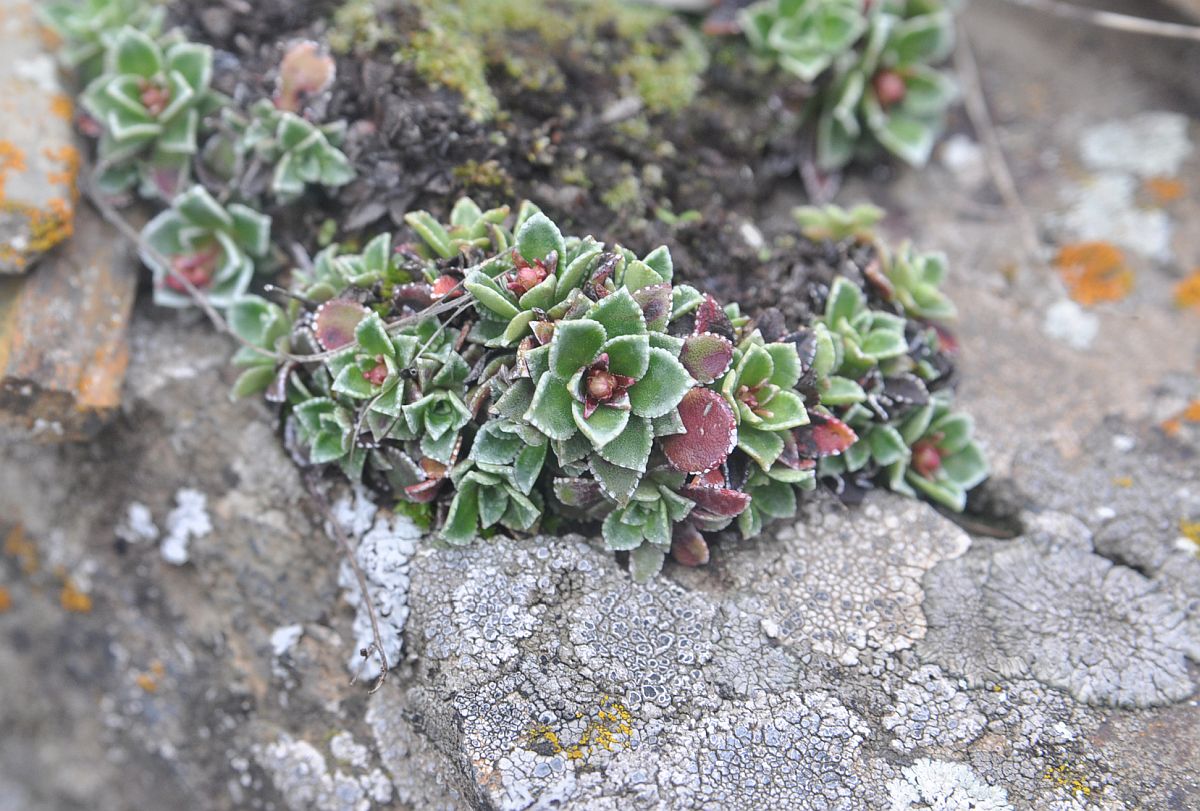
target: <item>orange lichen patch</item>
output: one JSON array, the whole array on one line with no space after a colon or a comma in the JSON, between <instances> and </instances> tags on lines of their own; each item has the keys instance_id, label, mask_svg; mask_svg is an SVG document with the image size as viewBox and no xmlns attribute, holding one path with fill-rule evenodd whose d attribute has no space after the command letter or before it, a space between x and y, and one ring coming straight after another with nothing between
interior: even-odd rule
<instances>
[{"instance_id":1,"label":"orange lichen patch","mask_svg":"<svg viewBox=\"0 0 1200 811\"><path fill-rule=\"evenodd\" d=\"M548 725L540 724L532 728L526 738L532 743L544 742L556 754L562 754L570 760L581 761L596 750L615 751L627 745L632 732L632 715L624 705L606 695L601 698L600 705L593 717L589 718L576 743L565 745L559 733Z\"/></svg>"},{"instance_id":2,"label":"orange lichen patch","mask_svg":"<svg viewBox=\"0 0 1200 811\"><path fill-rule=\"evenodd\" d=\"M1126 297L1133 288L1134 274L1127 264L1124 251L1109 242L1085 242L1063 246L1053 261L1072 299L1085 306L1093 306L1098 303L1121 300Z\"/></svg>"},{"instance_id":3,"label":"orange lichen patch","mask_svg":"<svg viewBox=\"0 0 1200 811\"><path fill-rule=\"evenodd\" d=\"M52 184L66 185L70 190L71 196L73 201L78 199L78 193L77 182L82 159L78 149L70 145L66 145L56 148L45 147L43 153L48 159L62 165L62 170L57 172L48 172L47 181Z\"/></svg>"},{"instance_id":4,"label":"orange lichen patch","mask_svg":"<svg viewBox=\"0 0 1200 811\"><path fill-rule=\"evenodd\" d=\"M1185 519L1181 519L1179 524L1180 530L1183 536L1200 547L1200 520L1194 521L1189 521Z\"/></svg>"},{"instance_id":5,"label":"orange lichen patch","mask_svg":"<svg viewBox=\"0 0 1200 811\"><path fill-rule=\"evenodd\" d=\"M158 688L158 683L152 676L147 673L140 673L135 679L135 683L144 691L148 693L155 693Z\"/></svg>"},{"instance_id":6,"label":"orange lichen patch","mask_svg":"<svg viewBox=\"0 0 1200 811\"><path fill-rule=\"evenodd\" d=\"M63 120L70 121L73 115L74 108L70 97L64 94L57 93L52 96L50 104L51 113L55 116Z\"/></svg>"},{"instance_id":7,"label":"orange lichen patch","mask_svg":"<svg viewBox=\"0 0 1200 811\"><path fill-rule=\"evenodd\" d=\"M1113 478L1113 482L1116 486L1127 489L1132 487L1134 482L1132 477L1126 476Z\"/></svg>"},{"instance_id":8,"label":"orange lichen patch","mask_svg":"<svg viewBox=\"0 0 1200 811\"><path fill-rule=\"evenodd\" d=\"M1200 398L1191 402L1178 414L1164 421L1161 425L1162 430L1169 436L1176 436L1182 428L1184 423L1200 423Z\"/></svg>"},{"instance_id":9,"label":"orange lichen patch","mask_svg":"<svg viewBox=\"0 0 1200 811\"><path fill-rule=\"evenodd\" d=\"M0 613L4 613L11 609L12 605L12 601L10 593L7 588L0 587Z\"/></svg>"},{"instance_id":10,"label":"orange lichen patch","mask_svg":"<svg viewBox=\"0 0 1200 811\"><path fill-rule=\"evenodd\" d=\"M28 576L38 571L39 563L36 545L28 539L22 526L18 525L11 530L6 537L3 549L5 554L18 559L22 572Z\"/></svg>"},{"instance_id":11,"label":"orange lichen patch","mask_svg":"<svg viewBox=\"0 0 1200 811\"><path fill-rule=\"evenodd\" d=\"M1147 195L1153 202L1160 206L1175 202L1183 198L1186 193L1186 185L1178 179L1165 177L1152 177L1145 181L1144 188Z\"/></svg>"},{"instance_id":12,"label":"orange lichen patch","mask_svg":"<svg viewBox=\"0 0 1200 811\"><path fill-rule=\"evenodd\" d=\"M1174 289L1174 301L1176 306L1180 308L1192 308L1200 312L1200 268L1196 268L1189 276L1178 283Z\"/></svg>"},{"instance_id":13,"label":"orange lichen patch","mask_svg":"<svg viewBox=\"0 0 1200 811\"><path fill-rule=\"evenodd\" d=\"M92 598L77 588L69 577L64 583L60 595L60 602L64 610L74 613L90 613L93 607Z\"/></svg>"},{"instance_id":14,"label":"orange lichen patch","mask_svg":"<svg viewBox=\"0 0 1200 811\"><path fill-rule=\"evenodd\" d=\"M25 171L27 167L24 152L9 140L0 140L0 201L5 198L5 182L9 172L15 172Z\"/></svg>"}]
</instances>

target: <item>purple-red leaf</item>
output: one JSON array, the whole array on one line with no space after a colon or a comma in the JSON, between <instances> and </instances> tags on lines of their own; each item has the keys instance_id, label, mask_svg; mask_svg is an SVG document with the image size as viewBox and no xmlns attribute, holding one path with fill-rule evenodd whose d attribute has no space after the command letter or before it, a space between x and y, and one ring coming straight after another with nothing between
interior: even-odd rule
<instances>
[{"instance_id":1,"label":"purple-red leaf","mask_svg":"<svg viewBox=\"0 0 1200 811\"><path fill-rule=\"evenodd\" d=\"M316 311L314 325L316 337L323 350L334 350L355 342L355 329L361 321L369 315L370 311L364 306L356 302L344 299L333 299L321 305Z\"/></svg>"},{"instance_id":2,"label":"purple-red leaf","mask_svg":"<svg viewBox=\"0 0 1200 811\"><path fill-rule=\"evenodd\" d=\"M695 333L713 332L732 341L734 337L734 330L731 322L717 300L711 294L706 294L696 313L695 322Z\"/></svg>"},{"instance_id":3,"label":"purple-red leaf","mask_svg":"<svg viewBox=\"0 0 1200 811\"><path fill-rule=\"evenodd\" d=\"M672 538L671 553L675 561L684 566L695 567L707 564L710 556L708 546L703 536L696 527L688 522L675 525Z\"/></svg>"},{"instance_id":4,"label":"purple-red leaf","mask_svg":"<svg viewBox=\"0 0 1200 811\"><path fill-rule=\"evenodd\" d=\"M685 429L684 433L662 437L663 448L669 462L675 469L690 473L705 473L719 466L731 453L737 442L736 422L732 409L720 394L708 388L693 388L683 397L678 408L680 417Z\"/></svg>"},{"instance_id":5,"label":"purple-red leaf","mask_svg":"<svg viewBox=\"0 0 1200 811\"><path fill-rule=\"evenodd\" d=\"M679 491L681 495L695 503L696 515L707 518L727 518L739 515L750 504L751 498L747 493L723 487L715 487L694 483L683 486Z\"/></svg>"},{"instance_id":6,"label":"purple-red leaf","mask_svg":"<svg viewBox=\"0 0 1200 811\"><path fill-rule=\"evenodd\" d=\"M810 424L795 429L793 436L796 440L799 457L809 459L840 455L857 441L858 437L852 428L845 423L833 417L814 411L810 411Z\"/></svg>"},{"instance_id":7,"label":"purple-red leaf","mask_svg":"<svg viewBox=\"0 0 1200 811\"><path fill-rule=\"evenodd\" d=\"M670 284L659 284L641 288L633 293L633 298L641 308L645 319L647 328L653 331L660 331L664 330L668 322L672 309L672 289Z\"/></svg>"},{"instance_id":8,"label":"purple-red leaf","mask_svg":"<svg viewBox=\"0 0 1200 811\"><path fill-rule=\"evenodd\" d=\"M692 377L701 384L709 384L720 378L729 368L733 355L733 345L726 337L709 332L686 336L679 359Z\"/></svg>"}]
</instances>

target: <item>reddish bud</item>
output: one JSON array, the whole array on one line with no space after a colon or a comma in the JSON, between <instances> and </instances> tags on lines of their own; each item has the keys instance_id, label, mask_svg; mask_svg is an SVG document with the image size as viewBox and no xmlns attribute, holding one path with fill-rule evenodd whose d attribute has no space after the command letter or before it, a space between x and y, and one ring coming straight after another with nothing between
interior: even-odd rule
<instances>
[{"instance_id":1,"label":"reddish bud","mask_svg":"<svg viewBox=\"0 0 1200 811\"><path fill-rule=\"evenodd\" d=\"M937 446L935 438L919 440L913 447L911 463L912 469L924 478L932 479L941 466L943 453Z\"/></svg>"},{"instance_id":2,"label":"reddish bud","mask_svg":"<svg viewBox=\"0 0 1200 811\"><path fill-rule=\"evenodd\" d=\"M907 87L902 76L894 70L881 70L875 76L872 81L876 96L880 104L886 109L903 101L907 92Z\"/></svg>"}]
</instances>

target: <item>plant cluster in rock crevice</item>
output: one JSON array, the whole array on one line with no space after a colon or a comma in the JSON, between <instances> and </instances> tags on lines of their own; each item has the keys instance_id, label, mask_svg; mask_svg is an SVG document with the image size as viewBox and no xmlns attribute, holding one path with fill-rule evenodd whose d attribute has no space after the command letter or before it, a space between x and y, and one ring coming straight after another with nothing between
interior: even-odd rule
<instances>
[{"instance_id":1,"label":"plant cluster in rock crevice","mask_svg":"<svg viewBox=\"0 0 1200 811\"><path fill-rule=\"evenodd\" d=\"M413 238L394 247L385 233L358 250L335 243L291 273L291 299L283 306L247 293L253 274L282 257L271 239L271 218L256 209L292 205L311 187L338 188L355 177L350 161L338 148L346 126L319 122L336 67L314 42L295 41L286 49L272 98L234 102L211 88L213 51L159 30L158 17L97 16L104 0L52 18L66 38L94 17L120 25L95 37L103 50L99 68L86 89L84 128L99 137L98 193L171 200L142 232L142 257L154 274L157 301L182 307L198 299L228 312L230 326L243 342L236 394L259 393L280 406L289 448L303 466L338 466L345 475L416 507L449 543L462 543L498 531L529 533L570 522L596 520L608 548L629 553L636 579L652 577L668 554L687 566L705 563L713 534L757 535L767 521L795 514L798 493L824 478L844 494L876 482L962 510L965 492L987 474L967 418L950 410L947 334L936 324L954 313L939 291L945 259L903 247L893 254L872 237L873 210L820 209L799 214L808 235L870 246L876 257L859 278L841 276L829 282L820 314L785 328L786 318L753 318L690 285L676 283L672 253L663 245L643 255L587 237L569 237L533 204L484 210L464 197L445 223L420 210L403 217Z\"/></svg>"}]
</instances>

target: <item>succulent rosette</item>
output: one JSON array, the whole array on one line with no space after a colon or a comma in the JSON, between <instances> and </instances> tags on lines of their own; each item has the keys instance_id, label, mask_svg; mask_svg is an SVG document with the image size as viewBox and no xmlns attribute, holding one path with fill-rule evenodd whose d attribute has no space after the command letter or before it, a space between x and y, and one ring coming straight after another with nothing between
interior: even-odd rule
<instances>
[{"instance_id":1,"label":"succulent rosette","mask_svg":"<svg viewBox=\"0 0 1200 811\"><path fill-rule=\"evenodd\" d=\"M212 48L188 42L176 42L163 46L144 31L127 27L115 33L107 51L105 71L88 85L80 99L85 109L103 128L98 151L99 170L98 182L102 191L113 195L126 191L139 181L141 194L171 199L187 185L192 157L197 153L197 134L201 117L216 107L217 96L211 91Z\"/></svg>"},{"instance_id":2,"label":"succulent rosette","mask_svg":"<svg viewBox=\"0 0 1200 811\"><path fill-rule=\"evenodd\" d=\"M149 6L142 0L67 0L63 2L51 2L38 5L39 16L63 41L59 56L66 65L77 70L86 83L102 73L106 51L112 46L115 33L127 27L149 32L160 31L164 11L161 7Z\"/></svg>"},{"instance_id":3,"label":"succulent rosette","mask_svg":"<svg viewBox=\"0 0 1200 811\"><path fill-rule=\"evenodd\" d=\"M196 186L176 197L171 206L153 218L141 232L148 249L141 252L142 261L151 269L154 279L154 297L157 304L170 307L194 306L194 302L187 288L177 277L183 277L216 308L228 307L245 293L255 270L255 260L265 258L269 249L270 218L240 204L223 207L202 187Z\"/></svg>"}]
</instances>

